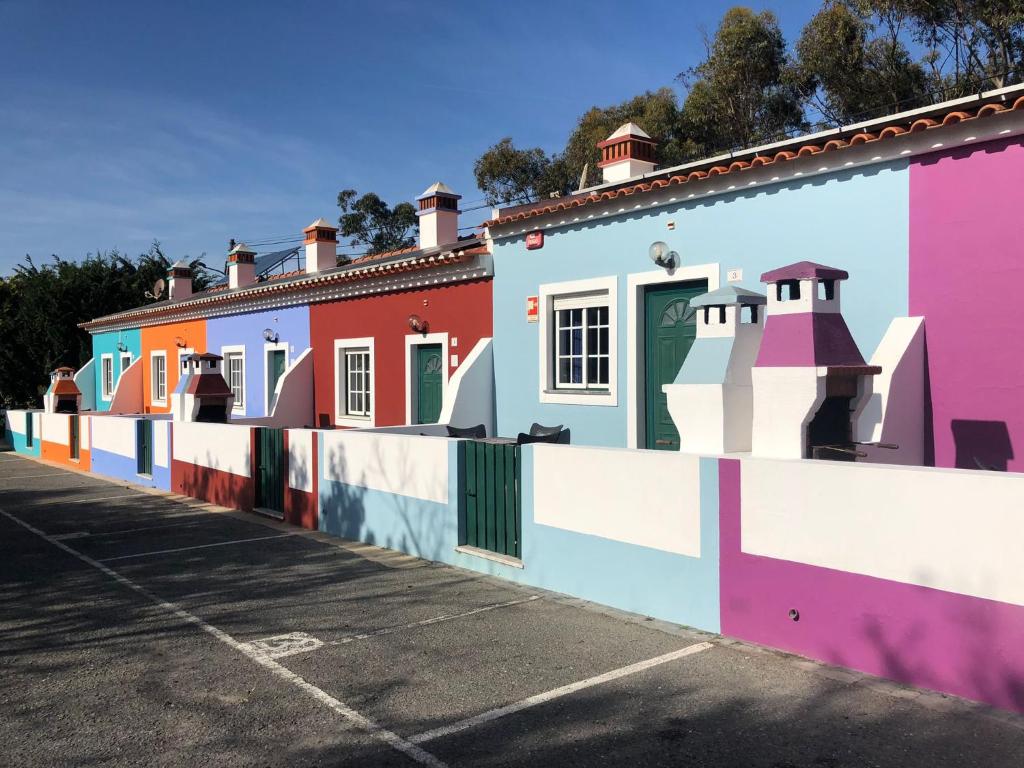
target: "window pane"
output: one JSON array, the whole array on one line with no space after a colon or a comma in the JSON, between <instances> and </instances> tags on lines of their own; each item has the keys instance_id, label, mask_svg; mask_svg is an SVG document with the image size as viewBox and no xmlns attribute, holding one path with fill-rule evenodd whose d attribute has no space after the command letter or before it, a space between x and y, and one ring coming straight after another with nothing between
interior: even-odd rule
<instances>
[{"instance_id":1,"label":"window pane","mask_svg":"<svg viewBox=\"0 0 1024 768\"><path fill-rule=\"evenodd\" d=\"M596 382L605 385L609 384L609 360L606 356L599 359L599 374Z\"/></svg>"},{"instance_id":2,"label":"window pane","mask_svg":"<svg viewBox=\"0 0 1024 768\"><path fill-rule=\"evenodd\" d=\"M589 383L593 383L597 381L598 377L598 358L592 356L588 356L587 363L587 379Z\"/></svg>"},{"instance_id":3,"label":"window pane","mask_svg":"<svg viewBox=\"0 0 1024 768\"><path fill-rule=\"evenodd\" d=\"M573 357L571 360L571 383L576 384L583 383L583 379L582 374L583 372L582 357Z\"/></svg>"},{"instance_id":4,"label":"window pane","mask_svg":"<svg viewBox=\"0 0 1024 768\"><path fill-rule=\"evenodd\" d=\"M582 355L582 341L583 343L582 329L575 329L572 331L571 346L571 354L576 355Z\"/></svg>"},{"instance_id":5,"label":"window pane","mask_svg":"<svg viewBox=\"0 0 1024 768\"><path fill-rule=\"evenodd\" d=\"M557 351L558 354L567 354L569 350L570 340L570 330L564 329L559 331Z\"/></svg>"}]
</instances>

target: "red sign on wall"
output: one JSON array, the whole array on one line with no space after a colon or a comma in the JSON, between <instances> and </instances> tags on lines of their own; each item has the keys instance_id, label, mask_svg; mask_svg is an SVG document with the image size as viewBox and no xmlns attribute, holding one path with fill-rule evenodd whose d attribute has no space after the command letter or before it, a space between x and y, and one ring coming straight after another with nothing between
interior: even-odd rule
<instances>
[{"instance_id":1,"label":"red sign on wall","mask_svg":"<svg viewBox=\"0 0 1024 768\"><path fill-rule=\"evenodd\" d=\"M527 322L534 323L538 321L539 311L539 298L536 296L531 296L526 298Z\"/></svg>"},{"instance_id":2,"label":"red sign on wall","mask_svg":"<svg viewBox=\"0 0 1024 768\"><path fill-rule=\"evenodd\" d=\"M527 250L532 250L542 248L544 241L544 233L540 230L531 232L526 235L526 246Z\"/></svg>"}]
</instances>

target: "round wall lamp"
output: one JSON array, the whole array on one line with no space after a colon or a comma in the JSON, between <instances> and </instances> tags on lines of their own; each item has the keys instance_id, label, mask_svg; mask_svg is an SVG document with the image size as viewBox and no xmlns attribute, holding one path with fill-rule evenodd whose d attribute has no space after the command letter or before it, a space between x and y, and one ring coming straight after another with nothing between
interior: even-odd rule
<instances>
[{"instance_id":1,"label":"round wall lamp","mask_svg":"<svg viewBox=\"0 0 1024 768\"><path fill-rule=\"evenodd\" d=\"M180 348L184 348L187 346L184 338L179 336L174 339L176 347Z\"/></svg>"},{"instance_id":2,"label":"round wall lamp","mask_svg":"<svg viewBox=\"0 0 1024 768\"><path fill-rule=\"evenodd\" d=\"M418 333L425 334L429 326L427 322L418 315L412 313L408 318L408 326L414 331Z\"/></svg>"},{"instance_id":3,"label":"round wall lamp","mask_svg":"<svg viewBox=\"0 0 1024 768\"><path fill-rule=\"evenodd\" d=\"M661 241L656 241L650 245L648 254L650 259L658 266L667 269L674 269L679 263L679 256L677 252L671 250L665 242Z\"/></svg>"},{"instance_id":4,"label":"round wall lamp","mask_svg":"<svg viewBox=\"0 0 1024 768\"><path fill-rule=\"evenodd\" d=\"M264 340L270 343L277 343L279 339L279 334L272 329L266 328L263 332L263 336Z\"/></svg>"}]
</instances>

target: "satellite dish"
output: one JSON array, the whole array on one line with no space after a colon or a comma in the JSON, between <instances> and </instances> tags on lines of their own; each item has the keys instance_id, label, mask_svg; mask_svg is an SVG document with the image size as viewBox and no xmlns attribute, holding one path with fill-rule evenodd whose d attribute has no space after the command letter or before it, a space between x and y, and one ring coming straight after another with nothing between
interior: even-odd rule
<instances>
[{"instance_id":1,"label":"satellite dish","mask_svg":"<svg viewBox=\"0 0 1024 768\"><path fill-rule=\"evenodd\" d=\"M164 278L160 278L155 281L151 292L145 292L145 297L153 299L159 299L162 295L166 284Z\"/></svg>"},{"instance_id":2,"label":"satellite dish","mask_svg":"<svg viewBox=\"0 0 1024 768\"><path fill-rule=\"evenodd\" d=\"M657 265L667 269L671 269L677 266L679 262L678 254L674 251L670 250L669 246L664 241L656 241L649 246L649 258Z\"/></svg>"}]
</instances>

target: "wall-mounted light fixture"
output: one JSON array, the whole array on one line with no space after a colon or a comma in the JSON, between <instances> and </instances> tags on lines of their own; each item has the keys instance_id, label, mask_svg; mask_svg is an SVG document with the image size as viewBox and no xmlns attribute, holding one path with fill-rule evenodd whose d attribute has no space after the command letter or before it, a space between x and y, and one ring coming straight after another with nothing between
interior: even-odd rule
<instances>
[{"instance_id":1,"label":"wall-mounted light fixture","mask_svg":"<svg viewBox=\"0 0 1024 768\"><path fill-rule=\"evenodd\" d=\"M127 345L122 341L117 342L117 349L119 353L124 353L128 351Z\"/></svg>"},{"instance_id":2,"label":"wall-mounted light fixture","mask_svg":"<svg viewBox=\"0 0 1024 768\"><path fill-rule=\"evenodd\" d=\"M648 254L650 259L658 266L667 269L673 269L678 265L679 261L678 253L672 251L666 243L662 241L656 241L650 245Z\"/></svg>"},{"instance_id":3,"label":"wall-mounted light fixture","mask_svg":"<svg viewBox=\"0 0 1024 768\"><path fill-rule=\"evenodd\" d=\"M279 334L272 329L266 328L263 332L263 337L267 342L272 343L277 343L279 339Z\"/></svg>"},{"instance_id":4,"label":"wall-mounted light fixture","mask_svg":"<svg viewBox=\"0 0 1024 768\"><path fill-rule=\"evenodd\" d=\"M174 338L176 347L181 348L185 348L187 345L186 340L182 337L178 336Z\"/></svg>"},{"instance_id":5,"label":"wall-mounted light fixture","mask_svg":"<svg viewBox=\"0 0 1024 768\"><path fill-rule=\"evenodd\" d=\"M424 334L426 333L429 326L427 322L415 314L411 314L408 318L408 325L414 332Z\"/></svg>"}]
</instances>

